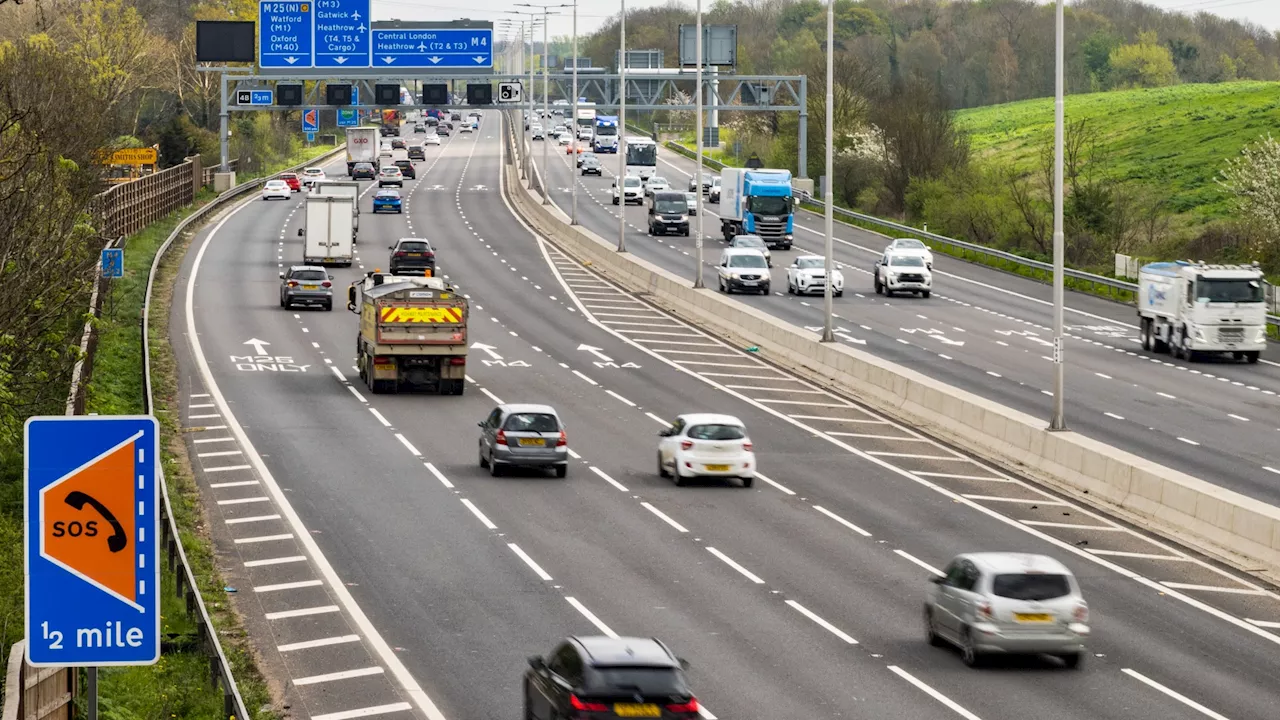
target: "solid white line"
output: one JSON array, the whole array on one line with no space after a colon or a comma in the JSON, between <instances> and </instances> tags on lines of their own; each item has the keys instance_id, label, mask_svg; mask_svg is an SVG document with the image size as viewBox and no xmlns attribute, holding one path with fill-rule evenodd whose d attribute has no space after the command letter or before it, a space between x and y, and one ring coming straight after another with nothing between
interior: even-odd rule
<instances>
[{"instance_id":1,"label":"solid white line","mask_svg":"<svg viewBox=\"0 0 1280 720\"><path fill-rule=\"evenodd\" d=\"M871 537L872 534L835 513L821 506L813 506L815 510L823 514L848 528L863 537Z\"/></svg>"},{"instance_id":2,"label":"solid white line","mask_svg":"<svg viewBox=\"0 0 1280 720\"><path fill-rule=\"evenodd\" d=\"M602 478L621 491L626 492L628 491L626 487L595 466L590 466L590 470Z\"/></svg>"},{"instance_id":3,"label":"solid white line","mask_svg":"<svg viewBox=\"0 0 1280 720\"><path fill-rule=\"evenodd\" d=\"M1249 418L1234 414L1228 414L1228 417L1244 422L1250 422Z\"/></svg>"},{"instance_id":4,"label":"solid white line","mask_svg":"<svg viewBox=\"0 0 1280 720\"><path fill-rule=\"evenodd\" d=\"M192 398L204 398L209 397L209 393L194 393L189 396Z\"/></svg>"},{"instance_id":5,"label":"solid white line","mask_svg":"<svg viewBox=\"0 0 1280 720\"><path fill-rule=\"evenodd\" d=\"M1087 552L1096 555L1121 557L1141 559L1177 561L1190 561L1190 558L1181 556L1134 552L1110 550L1092 549L1086 549Z\"/></svg>"},{"instance_id":6,"label":"solid white line","mask_svg":"<svg viewBox=\"0 0 1280 720\"><path fill-rule=\"evenodd\" d=\"M904 551L899 549L895 549L894 553L915 564L927 570L933 574L939 576L943 575L942 571Z\"/></svg>"},{"instance_id":7,"label":"solid white line","mask_svg":"<svg viewBox=\"0 0 1280 720\"><path fill-rule=\"evenodd\" d=\"M804 615L817 624L830 632L847 643L853 645L859 644L857 640L819 616L793 600L787 600L785 603Z\"/></svg>"},{"instance_id":8,"label":"solid white line","mask_svg":"<svg viewBox=\"0 0 1280 720\"><path fill-rule=\"evenodd\" d=\"M1002 482L1012 482L1012 480L1006 478L944 473L918 471L914 474L921 476L954 479L977 481Z\"/></svg>"},{"instance_id":9,"label":"solid white line","mask_svg":"<svg viewBox=\"0 0 1280 720\"><path fill-rule=\"evenodd\" d=\"M1157 392L1157 395L1164 397L1168 399L1177 399L1176 396L1162 392Z\"/></svg>"},{"instance_id":10,"label":"solid white line","mask_svg":"<svg viewBox=\"0 0 1280 720\"><path fill-rule=\"evenodd\" d=\"M241 518L227 519L225 524L235 524L273 520L277 520L282 517L278 514L273 514L269 515L265 515Z\"/></svg>"},{"instance_id":11,"label":"solid white line","mask_svg":"<svg viewBox=\"0 0 1280 720\"><path fill-rule=\"evenodd\" d=\"M385 427L391 427L391 424L376 408L370 407L369 410L381 424Z\"/></svg>"},{"instance_id":12,"label":"solid white line","mask_svg":"<svg viewBox=\"0 0 1280 720\"><path fill-rule=\"evenodd\" d=\"M269 566L299 562L305 562L307 558L301 555L292 556L266 559L260 560L246 561L242 564L246 567L256 567Z\"/></svg>"},{"instance_id":13,"label":"solid white line","mask_svg":"<svg viewBox=\"0 0 1280 720\"><path fill-rule=\"evenodd\" d=\"M490 521L479 509L474 503L468 499L462 497L461 501L489 530L496 530L497 526Z\"/></svg>"},{"instance_id":14,"label":"solid white line","mask_svg":"<svg viewBox=\"0 0 1280 720\"><path fill-rule=\"evenodd\" d=\"M367 676L383 674L386 671L380 666L376 666L354 670L344 671L320 675L301 678L297 678L292 681L295 686L308 685Z\"/></svg>"},{"instance_id":15,"label":"solid white line","mask_svg":"<svg viewBox=\"0 0 1280 720\"><path fill-rule=\"evenodd\" d=\"M285 533L266 536L260 536L245 538L235 539L233 543L240 544L250 544L291 539L294 537L292 533Z\"/></svg>"},{"instance_id":16,"label":"solid white line","mask_svg":"<svg viewBox=\"0 0 1280 720\"><path fill-rule=\"evenodd\" d=\"M1175 589L1225 593L1234 594L1257 595L1265 595L1266 591L1258 589L1225 587L1175 582L1156 581L1161 585Z\"/></svg>"},{"instance_id":17,"label":"solid white line","mask_svg":"<svg viewBox=\"0 0 1280 720\"><path fill-rule=\"evenodd\" d=\"M822 395L827 395L825 391L805 389L792 387L772 387L740 385L734 385L726 384L725 387L740 390L744 390L766 392L781 392L799 394ZM793 380L784 380L781 378L758 378L762 380L773 380L789 382L796 382ZM665 352L659 349L658 352Z\"/></svg>"},{"instance_id":18,"label":"solid white line","mask_svg":"<svg viewBox=\"0 0 1280 720\"><path fill-rule=\"evenodd\" d=\"M334 605L316 607L274 612L265 614L265 618L270 620L283 619L316 615L321 614L340 612L340 608Z\"/></svg>"},{"instance_id":19,"label":"solid white line","mask_svg":"<svg viewBox=\"0 0 1280 720\"><path fill-rule=\"evenodd\" d=\"M606 390L606 393L612 396L628 405L632 407L636 407L637 405L635 402L631 401L625 397L611 390Z\"/></svg>"},{"instance_id":20,"label":"solid white line","mask_svg":"<svg viewBox=\"0 0 1280 720\"><path fill-rule=\"evenodd\" d=\"M323 584L320 579L274 584L253 587L253 590L260 593L296 589L319 586Z\"/></svg>"},{"instance_id":21,"label":"solid white line","mask_svg":"<svg viewBox=\"0 0 1280 720\"><path fill-rule=\"evenodd\" d=\"M1176 437L1179 441L1195 446L1199 446L1201 443L1186 438L1180 437Z\"/></svg>"},{"instance_id":22,"label":"solid white line","mask_svg":"<svg viewBox=\"0 0 1280 720\"><path fill-rule=\"evenodd\" d=\"M455 487L432 463L424 463L425 467L447 488L451 489Z\"/></svg>"},{"instance_id":23,"label":"solid white line","mask_svg":"<svg viewBox=\"0 0 1280 720\"><path fill-rule=\"evenodd\" d=\"M853 405L847 404L837 404L808 401L801 401L774 399L757 399L756 402L770 404L810 406L819 407L841 408L856 409Z\"/></svg>"},{"instance_id":24,"label":"solid white line","mask_svg":"<svg viewBox=\"0 0 1280 720\"><path fill-rule=\"evenodd\" d=\"M1226 717L1153 680L1138 672L1128 668L1121 668L1123 673L1180 702L1214 720L1229 720Z\"/></svg>"},{"instance_id":25,"label":"solid white line","mask_svg":"<svg viewBox=\"0 0 1280 720\"><path fill-rule=\"evenodd\" d=\"M421 457L421 453L400 433L396 433L395 436L413 455Z\"/></svg>"},{"instance_id":26,"label":"solid white line","mask_svg":"<svg viewBox=\"0 0 1280 720\"><path fill-rule=\"evenodd\" d=\"M429 720L445 720L444 716L413 677L402 661L382 637L356 602L349 589L321 551L315 539L302 521L238 421L218 386L203 350L194 309L195 288L204 256L215 237L232 217L245 208L254 206L251 200L228 212L205 236L193 260L187 283L184 308L188 341L205 387L216 401L229 428L279 507L295 532L285 536L294 538L304 546L317 569L328 582L331 592L342 604L370 647L393 673L405 694L409 696ZM317 716L312 720L336 720Z\"/></svg>"},{"instance_id":27,"label":"solid white line","mask_svg":"<svg viewBox=\"0 0 1280 720\"><path fill-rule=\"evenodd\" d=\"M967 710L957 703L897 666L888 666L889 670L967 720L982 720L978 716Z\"/></svg>"},{"instance_id":28,"label":"solid white line","mask_svg":"<svg viewBox=\"0 0 1280 720\"><path fill-rule=\"evenodd\" d=\"M880 424L889 424L886 420L868 419L846 418L827 416L803 415L788 415L787 417L798 420L814 420L851 423Z\"/></svg>"},{"instance_id":29,"label":"solid white line","mask_svg":"<svg viewBox=\"0 0 1280 720\"><path fill-rule=\"evenodd\" d=\"M508 543L508 547L519 557L544 581L551 581L552 577L541 567L522 549L515 543Z\"/></svg>"},{"instance_id":30,"label":"solid white line","mask_svg":"<svg viewBox=\"0 0 1280 720\"><path fill-rule=\"evenodd\" d=\"M260 497L240 498L216 501L218 505L233 505L254 503L263 502L270 502L270 498L264 496Z\"/></svg>"},{"instance_id":31,"label":"solid white line","mask_svg":"<svg viewBox=\"0 0 1280 720\"><path fill-rule=\"evenodd\" d=\"M1263 469L1272 473L1279 474L1280 474L1280 469L1275 468L1268 466L1264 466Z\"/></svg>"},{"instance_id":32,"label":"solid white line","mask_svg":"<svg viewBox=\"0 0 1280 720\"><path fill-rule=\"evenodd\" d=\"M218 472L224 472L251 469L252 466L248 465L236 465L232 466L223 466L207 468L202 468L205 473Z\"/></svg>"},{"instance_id":33,"label":"solid white line","mask_svg":"<svg viewBox=\"0 0 1280 720\"><path fill-rule=\"evenodd\" d=\"M345 635L287 644L277 646L278 652L286 652L305 649L310 649L354 642L358 642L361 638L357 635Z\"/></svg>"},{"instance_id":34,"label":"solid white line","mask_svg":"<svg viewBox=\"0 0 1280 720\"><path fill-rule=\"evenodd\" d=\"M210 457L222 457L236 455L241 455L243 451L237 450L231 450L227 451L219 451L203 453L197 453L197 457L203 458Z\"/></svg>"},{"instance_id":35,"label":"solid white line","mask_svg":"<svg viewBox=\"0 0 1280 720\"><path fill-rule=\"evenodd\" d=\"M578 370L573 370L572 373L578 376L592 385L598 385L598 383Z\"/></svg>"},{"instance_id":36,"label":"solid white line","mask_svg":"<svg viewBox=\"0 0 1280 720\"><path fill-rule=\"evenodd\" d=\"M1125 418L1117 414L1110 412L1104 412L1104 415L1110 417L1114 419L1123 421Z\"/></svg>"},{"instance_id":37,"label":"solid white line","mask_svg":"<svg viewBox=\"0 0 1280 720\"><path fill-rule=\"evenodd\" d=\"M896 442L923 442L928 443L933 441L926 438L908 437L888 436L872 434L854 433L831 431L826 434L835 436L878 440Z\"/></svg>"},{"instance_id":38,"label":"solid white line","mask_svg":"<svg viewBox=\"0 0 1280 720\"><path fill-rule=\"evenodd\" d=\"M766 582L742 566L714 547L708 547L706 549L721 560L756 584L763 584Z\"/></svg>"},{"instance_id":39,"label":"solid white line","mask_svg":"<svg viewBox=\"0 0 1280 720\"><path fill-rule=\"evenodd\" d=\"M642 502L641 505L671 526L679 532L684 533L689 532L686 528L671 518L648 502Z\"/></svg>"},{"instance_id":40,"label":"solid white line","mask_svg":"<svg viewBox=\"0 0 1280 720\"><path fill-rule=\"evenodd\" d=\"M1076 524L1029 520L1014 521L1026 525L1038 527L1048 527L1070 529L1092 530L1097 531L1122 531L1121 527Z\"/></svg>"},{"instance_id":41,"label":"solid white line","mask_svg":"<svg viewBox=\"0 0 1280 720\"><path fill-rule=\"evenodd\" d=\"M605 635L616 639L619 635L606 625L583 604L574 597L568 596L564 598L599 630Z\"/></svg>"},{"instance_id":42,"label":"solid white line","mask_svg":"<svg viewBox=\"0 0 1280 720\"><path fill-rule=\"evenodd\" d=\"M215 407L214 403L208 403L206 404L194 404L188 405L188 409L207 408Z\"/></svg>"},{"instance_id":43,"label":"solid white line","mask_svg":"<svg viewBox=\"0 0 1280 720\"><path fill-rule=\"evenodd\" d=\"M977 501L996 502L1043 505L1050 506L1068 506L1068 503L1054 500L1033 498L1016 498L970 494L962 494L962 496L968 499Z\"/></svg>"},{"instance_id":44,"label":"solid white line","mask_svg":"<svg viewBox=\"0 0 1280 720\"><path fill-rule=\"evenodd\" d=\"M1280 622L1251 619L1246 618L1246 621L1260 627L1269 628L1280 629Z\"/></svg>"},{"instance_id":45,"label":"solid white line","mask_svg":"<svg viewBox=\"0 0 1280 720\"><path fill-rule=\"evenodd\" d=\"M937 456L918 454L888 452L876 451L865 451L867 455L879 457L892 457L912 459L918 459L942 461L972 462L968 458L947 456Z\"/></svg>"},{"instance_id":46,"label":"solid white line","mask_svg":"<svg viewBox=\"0 0 1280 720\"><path fill-rule=\"evenodd\" d=\"M213 483L208 487L215 489L255 485L259 484L259 480L248 480L246 481L240 481L217 483Z\"/></svg>"},{"instance_id":47,"label":"solid white line","mask_svg":"<svg viewBox=\"0 0 1280 720\"><path fill-rule=\"evenodd\" d=\"M195 444L203 444L223 442L234 442L234 438L228 437L218 438L197 439L192 442Z\"/></svg>"},{"instance_id":48,"label":"solid white line","mask_svg":"<svg viewBox=\"0 0 1280 720\"><path fill-rule=\"evenodd\" d=\"M221 416L216 413L212 414L189 415L188 419L197 419L216 418Z\"/></svg>"},{"instance_id":49,"label":"solid white line","mask_svg":"<svg viewBox=\"0 0 1280 720\"><path fill-rule=\"evenodd\" d=\"M496 403L500 405L503 404L501 399L494 394L486 388L482 387L479 389L487 396Z\"/></svg>"}]
</instances>

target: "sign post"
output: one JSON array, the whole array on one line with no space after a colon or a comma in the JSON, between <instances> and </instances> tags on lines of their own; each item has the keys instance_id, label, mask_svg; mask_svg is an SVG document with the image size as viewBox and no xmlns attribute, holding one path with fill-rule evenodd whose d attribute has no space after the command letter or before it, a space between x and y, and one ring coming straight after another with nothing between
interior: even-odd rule
<instances>
[{"instance_id":1,"label":"sign post","mask_svg":"<svg viewBox=\"0 0 1280 720\"><path fill-rule=\"evenodd\" d=\"M153 416L56 416L31 418L26 422L24 464L26 628L28 662L33 666L95 667L154 664L160 655L159 427Z\"/></svg>"}]
</instances>

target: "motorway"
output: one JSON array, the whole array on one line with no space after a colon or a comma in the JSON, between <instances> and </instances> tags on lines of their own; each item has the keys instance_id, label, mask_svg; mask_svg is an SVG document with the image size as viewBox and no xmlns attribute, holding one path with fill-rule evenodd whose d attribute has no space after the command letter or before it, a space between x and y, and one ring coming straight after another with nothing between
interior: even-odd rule
<instances>
[{"instance_id":1,"label":"motorway","mask_svg":"<svg viewBox=\"0 0 1280 720\"><path fill-rule=\"evenodd\" d=\"M1070 291L1067 296L1066 412L1069 428L1175 469L1272 504L1280 505L1280 373L1280 352L1273 343L1257 366L1217 361L1194 363L1141 351L1133 307ZM845 275L846 295L834 300L835 324L841 341L1030 415L1048 419L1052 404L1052 314L1050 286L936 253L932 298L877 296L872 289L871 266L888 242L883 236L836 222L835 258ZM604 177L579 177L563 147L549 148L551 200L569 213L573 180L577 177L579 222L612 241L618 236L618 209L611 204L610 187L617 168L617 155L601 155ZM823 254L824 233L822 217L803 210L798 216L793 251L773 251L772 297L735 296L792 324L821 330L823 297L789 296L786 291L786 268L798 253ZM626 212L628 252L692 280L697 261L694 238L646 236L646 208L632 205ZM716 205L705 205L704 283L716 288L715 264L724 245ZM685 190L696 163L672 151L660 149L658 172L676 189ZM532 142L534 160L541 164L543 148Z\"/></svg>"},{"instance_id":2,"label":"motorway","mask_svg":"<svg viewBox=\"0 0 1280 720\"><path fill-rule=\"evenodd\" d=\"M1247 720L1280 717L1280 596L1177 548L1050 494L721 342L621 291L530 232L501 199L499 114L488 112L479 133L453 136L418 164L420 179L406 182L406 214L373 216L365 194L357 266L333 271L339 302L332 312L278 308L278 272L301 256L299 201L249 201L221 215L195 238L178 280L171 326L182 380L183 423L220 559L265 666L297 717L337 720L360 717L480 720L521 717L521 675L528 655L548 652L563 635L603 633L660 637L691 662L690 678L708 718L831 718L1013 720L1224 718ZM928 577L960 551L1004 549L1052 554L1074 570L1091 605L1095 636L1082 671L1067 671L1051 660L1014 660L976 671L924 641L920 607ZM472 349L464 396L370 395L352 367L357 317L342 310L342 292L361 272L385 265L388 244L407 235L430 238L443 273L470 298ZM751 430L762 474L752 489L710 482L679 488L655 473L656 432L681 411L735 413ZM529 473L492 478L477 463L475 423L499 402L551 402L566 420L574 461L565 480Z\"/></svg>"}]
</instances>

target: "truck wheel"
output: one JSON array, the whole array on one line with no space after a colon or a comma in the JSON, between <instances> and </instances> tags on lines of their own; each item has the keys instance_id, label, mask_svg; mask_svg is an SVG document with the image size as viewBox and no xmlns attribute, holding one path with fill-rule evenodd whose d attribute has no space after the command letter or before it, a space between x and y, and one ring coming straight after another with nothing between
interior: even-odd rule
<instances>
[{"instance_id":1,"label":"truck wheel","mask_svg":"<svg viewBox=\"0 0 1280 720\"><path fill-rule=\"evenodd\" d=\"M1260 355L1260 351L1249 351L1244 353L1246 361L1250 364L1256 364L1259 360Z\"/></svg>"},{"instance_id":2,"label":"truck wheel","mask_svg":"<svg viewBox=\"0 0 1280 720\"><path fill-rule=\"evenodd\" d=\"M1140 332L1141 346L1144 351L1152 352L1152 321L1148 318L1142 318L1140 322Z\"/></svg>"}]
</instances>

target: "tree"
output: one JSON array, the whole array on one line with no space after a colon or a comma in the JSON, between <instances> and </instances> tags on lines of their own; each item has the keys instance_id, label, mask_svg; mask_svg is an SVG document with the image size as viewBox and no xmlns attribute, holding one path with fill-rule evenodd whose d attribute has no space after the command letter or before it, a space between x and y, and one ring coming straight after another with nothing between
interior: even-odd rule
<instances>
[{"instance_id":1,"label":"tree","mask_svg":"<svg viewBox=\"0 0 1280 720\"><path fill-rule=\"evenodd\" d=\"M989 78L993 101L997 103L1009 102L1014 99L1018 79L1019 65L1017 56L1007 39L1001 37L997 42L992 54L990 62Z\"/></svg>"},{"instance_id":2,"label":"tree","mask_svg":"<svg viewBox=\"0 0 1280 720\"><path fill-rule=\"evenodd\" d=\"M90 82L97 87L104 104L96 110L102 112L119 112L123 101L154 82L160 75L160 56L156 51L164 44L147 32L146 22L132 6L125 5L123 0L85 0L65 22L65 31L68 36L71 55L90 70Z\"/></svg>"},{"instance_id":3,"label":"tree","mask_svg":"<svg viewBox=\"0 0 1280 720\"><path fill-rule=\"evenodd\" d=\"M967 137L955 126L953 113L946 107L938 87L917 77L904 80L900 86L870 102L872 123L882 130L887 157L884 177L885 185L898 209L905 207L906 193L913 180L938 177L949 171L958 170L967 164L969 152Z\"/></svg>"},{"instance_id":4,"label":"tree","mask_svg":"<svg viewBox=\"0 0 1280 720\"><path fill-rule=\"evenodd\" d=\"M1255 250L1260 254L1271 254L1280 246L1280 144L1269 133L1256 142L1244 147L1237 158L1228 159L1217 180L1218 184L1231 193L1233 203L1241 218L1260 229Z\"/></svg>"},{"instance_id":5,"label":"tree","mask_svg":"<svg viewBox=\"0 0 1280 720\"><path fill-rule=\"evenodd\" d=\"M1137 43L1119 46L1109 55L1109 62L1114 83L1117 88L1152 87L1160 87L1174 84L1177 80L1177 73L1169 48L1157 44L1156 33L1142 33Z\"/></svg>"}]
</instances>

